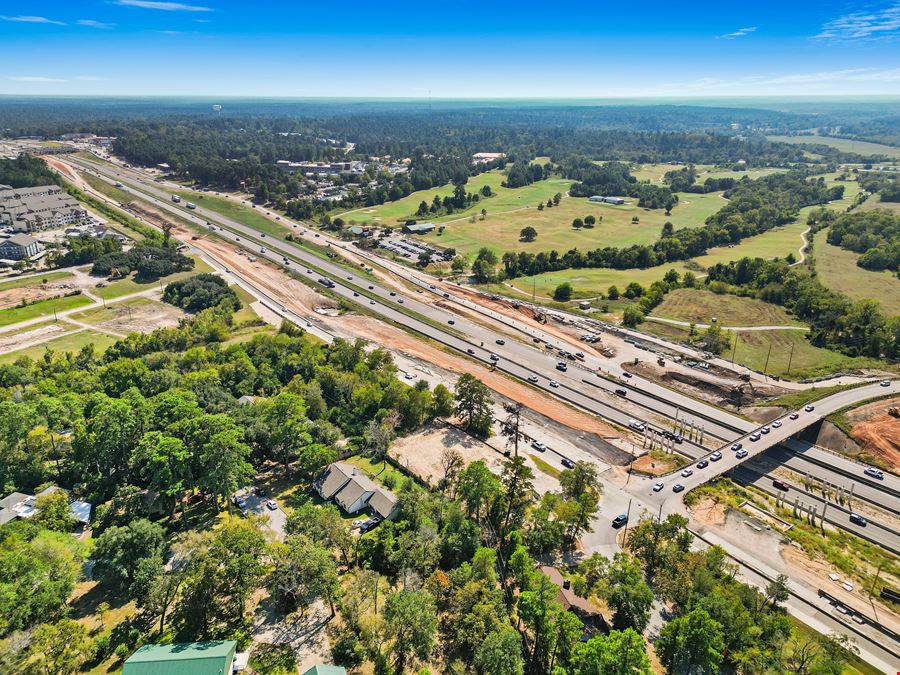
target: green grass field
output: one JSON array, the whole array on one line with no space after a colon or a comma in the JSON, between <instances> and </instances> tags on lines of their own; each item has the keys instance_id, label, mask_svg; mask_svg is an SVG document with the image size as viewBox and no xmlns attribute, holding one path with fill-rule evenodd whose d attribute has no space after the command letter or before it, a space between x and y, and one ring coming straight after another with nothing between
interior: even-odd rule
<instances>
[{"instance_id":1,"label":"green grass field","mask_svg":"<svg viewBox=\"0 0 900 675\"><path fill-rule=\"evenodd\" d=\"M862 155L883 155L893 158L900 158L900 148L877 143L847 139L816 136L766 136L770 141L804 145L814 144L830 146L844 152L855 153Z\"/></svg>"},{"instance_id":2,"label":"green grass field","mask_svg":"<svg viewBox=\"0 0 900 675\"><path fill-rule=\"evenodd\" d=\"M814 237L814 248L815 268L822 283L833 290L842 293L855 300L866 298L873 298L879 301L885 315L900 315L900 278L888 271L872 271L859 267L856 263L859 257L857 253L827 244L827 230L822 230Z\"/></svg>"},{"instance_id":3,"label":"green grass field","mask_svg":"<svg viewBox=\"0 0 900 675\"><path fill-rule=\"evenodd\" d=\"M0 363L10 363L21 357L26 356L36 359L41 358L48 349L59 353L70 352L77 352L84 346L92 343L99 354L118 339L107 334L91 330L84 330L62 336L27 348L0 355Z\"/></svg>"},{"instance_id":4,"label":"green grass field","mask_svg":"<svg viewBox=\"0 0 900 675\"><path fill-rule=\"evenodd\" d=\"M651 312L654 316L702 324L711 324L711 317L716 317L719 324L725 326L803 326L804 324L789 315L782 307L751 298L746 298L730 295L719 295L704 289L685 289L673 290L667 294L663 302Z\"/></svg>"},{"instance_id":5,"label":"green grass field","mask_svg":"<svg viewBox=\"0 0 900 675\"><path fill-rule=\"evenodd\" d=\"M880 209L884 209L900 216L900 202L882 202L879 195L872 195L858 207L858 210L865 211Z\"/></svg>"},{"instance_id":6,"label":"green grass field","mask_svg":"<svg viewBox=\"0 0 900 675\"><path fill-rule=\"evenodd\" d=\"M180 280L199 273L212 272L212 268L199 257L191 256L195 261L195 267L191 271L173 274L154 281L136 281L133 274L124 279L106 283L104 287L92 289L92 293L107 300L152 289L153 287L162 288L169 283Z\"/></svg>"},{"instance_id":7,"label":"green grass field","mask_svg":"<svg viewBox=\"0 0 900 675\"><path fill-rule=\"evenodd\" d=\"M23 278L15 278L5 281L0 281L0 291L6 291L19 288L27 288L40 286L45 281L50 282L70 278L74 276L71 272L63 271L56 271L34 276L30 276Z\"/></svg>"},{"instance_id":8,"label":"green grass field","mask_svg":"<svg viewBox=\"0 0 900 675\"><path fill-rule=\"evenodd\" d=\"M56 312L60 312L91 304L93 301L81 293L80 295L66 296L39 301L24 307L19 306L0 310L0 326L5 326L40 317L52 315Z\"/></svg>"},{"instance_id":9,"label":"green grass field","mask_svg":"<svg viewBox=\"0 0 900 675\"><path fill-rule=\"evenodd\" d=\"M240 286L235 283L229 286L236 293L242 304L242 308L234 314L233 319L237 325L245 321L258 318L256 312L252 309L251 304L255 302L256 298L254 297Z\"/></svg>"},{"instance_id":10,"label":"green grass field","mask_svg":"<svg viewBox=\"0 0 900 675\"><path fill-rule=\"evenodd\" d=\"M104 306L93 307L82 312L78 312L72 315L71 318L82 322L97 326L114 320L122 316L126 310L135 309L149 305L160 306L162 303L143 296L139 296ZM181 311L173 307L172 310ZM171 306L166 305L167 308Z\"/></svg>"},{"instance_id":11,"label":"green grass field","mask_svg":"<svg viewBox=\"0 0 900 675\"><path fill-rule=\"evenodd\" d=\"M135 200L132 194L114 186L106 181L101 179L94 175L86 172L80 172L80 177L94 189L102 194L119 203L125 205Z\"/></svg>"},{"instance_id":12,"label":"green grass field","mask_svg":"<svg viewBox=\"0 0 900 675\"><path fill-rule=\"evenodd\" d=\"M253 208L250 203L242 204L235 199L229 198L188 190L176 190L171 192L180 196L184 203L191 202L199 206L210 210L267 234L277 237L282 238L289 232L289 228L282 225L270 219L264 215L265 210L261 207Z\"/></svg>"}]
</instances>

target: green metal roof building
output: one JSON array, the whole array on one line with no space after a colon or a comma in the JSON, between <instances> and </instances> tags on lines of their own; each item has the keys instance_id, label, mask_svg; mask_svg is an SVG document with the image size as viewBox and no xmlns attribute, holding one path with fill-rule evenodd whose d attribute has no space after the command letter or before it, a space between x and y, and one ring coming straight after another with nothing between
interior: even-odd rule
<instances>
[{"instance_id":1,"label":"green metal roof building","mask_svg":"<svg viewBox=\"0 0 900 675\"><path fill-rule=\"evenodd\" d=\"M179 643L155 645L146 645L140 648L125 661L122 675L231 675L232 664L236 649L236 640L188 643Z\"/></svg>"},{"instance_id":2,"label":"green metal roof building","mask_svg":"<svg viewBox=\"0 0 900 675\"><path fill-rule=\"evenodd\" d=\"M346 669L340 666L328 665L316 665L304 672L303 675L346 675L347 673Z\"/></svg>"}]
</instances>

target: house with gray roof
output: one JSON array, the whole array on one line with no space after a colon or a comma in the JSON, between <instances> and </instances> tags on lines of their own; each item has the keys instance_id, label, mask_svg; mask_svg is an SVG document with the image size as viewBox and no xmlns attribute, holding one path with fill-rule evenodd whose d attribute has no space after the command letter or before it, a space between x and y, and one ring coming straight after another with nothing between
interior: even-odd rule
<instances>
[{"instance_id":1,"label":"house with gray roof","mask_svg":"<svg viewBox=\"0 0 900 675\"><path fill-rule=\"evenodd\" d=\"M0 242L0 259L7 260L22 260L36 255L44 249L43 245L36 239L26 234L16 234Z\"/></svg>"},{"instance_id":2,"label":"house with gray roof","mask_svg":"<svg viewBox=\"0 0 900 675\"><path fill-rule=\"evenodd\" d=\"M333 462L315 484L316 490L324 500L332 499L346 512L352 514L367 508L384 519L390 519L395 515L398 503L396 495L372 480L357 467L345 462Z\"/></svg>"}]
</instances>

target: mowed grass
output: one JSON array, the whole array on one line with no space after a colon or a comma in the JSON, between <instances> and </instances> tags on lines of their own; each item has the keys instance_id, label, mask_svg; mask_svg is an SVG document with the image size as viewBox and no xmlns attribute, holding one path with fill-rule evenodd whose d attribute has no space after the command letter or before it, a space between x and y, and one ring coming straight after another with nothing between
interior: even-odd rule
<instances>
[{"instance_id":1,"label":"mowed grass","mask_svg":"<svg viewBox=\"0 0 900 675\"><path fill-rule=\"evenodd\" d=\"M24 307L18 306L0 310L0 326L6 326L29 320L54 314L54 312L60 312L91 304L93 300L82 294L70 296L66 296L39 301Z\"/></svg>"},{"instance_id":2,"label":"mowed grass","mask_svg":"<svg viewBox=\"0 0 900 675\"><path fill-rule=\"evenodd\" d=\"M134 196L130 193L123 190L92 174L85 172L80 172L80 177L96 191L123 205L134 201Z\"/></svg>"},{"instance_id":3,"label":"mowed grass","mask_svg":"<svg viewBox=\"0 0 900 675\"><path fill-rule=\"evenodd\" d=\"M724 263L744 257L758 257L769 259L777 257L783 258L792 253L799 258L799 250L803 242L801 235L807 228L805 215L801 215L796 221L781 227L774 228L762 234L746 238L738 244L730 247L718 247L712 248L704 255L691 259L701 266L707 268L719 263Z\"/></svg>"},{"instance_id":4,"label":"mowed grass","mask_svg":"<svg viewBox=\"0 0 900 675\"><path fill-rule=\"evenodd\" d=\"M452 247L464 254L473 253L486 246L500 253L511 250L534 252L556 250L563 253L573 248L587 250L609 246L625 247L636 244L650 245L659 238L665 221L672 222L676 229L702 225L708 217L725 205L720 192L700 195L683 194L669 216L661 209L650 210L638 207L635 202L622 205L600 204L589 201L585 198L563 197L559 206L537 210L536 203L502 212L489 210L484 221L478 217L474 223L465 218L445 223L445 230L441 235L436 232L423 236L423 240L446 247ZM598 220L594 228L572 228L572 220L592 215ZM519 238L520 231L527 226L534 227L539 234L534 242L522 242ZM639 218L637 223L632 222L633 217Z\"/></svg>"},{"instance_id":5,"label":"mowed grass","mask_svg":"<svg viewBox=\"0 0 900 675\"><path fill-rule=\"evenodd\" d=\"M289 232L289 228L274 221L264 215L266 209L258 206L254 209L249 201L245 204L241 204L238 200L215 195L187 190L176 190L171 192L180 196L183 200L181 206L184 207L187 202L191 202L200 207L208 209L264 233L277 237L282 238Z\"/></svg>"},{"instance_id":6,"label":"mowed grass","mask_svg":"<svg viewBox=\"0 0 900 675\"><path fill-rule=\"evenodd\" d=\"M763 372L768 354L768 365L765 372L770 375L795 379L814 377L857 368L884 368L884 363L874 359L845 356L838 352L813 346L807 341L805 332L792 330L730 332L733 343L735 362ZM688 328L647 321L640 325L640 330L666 338L686 342L688 338ZM721 355L726 360L732 360L732 348Z\"/></svg>"},{"instance_id":7,"label":"mowed grass","mask_svg":"<svg viewBox=\"0 0 900 675\"><path fill-rule=\"evenodd\" d=\"M690 289L685 288L672 290L665 297L664 301L652 311L652 315L677 320L709 325L713 316L721 326L803 326L804 324L789 315L782 307L755 299L724 294L720 295L704 289Z\"/></svg>"},{"instance_id":8,"label":"mowed grass","mask_svg":"<svg viewBox=\"0 0 900 675\"><path fill-rule=\"evenodd\" d=\"M93 307L82 312L78 312L71 315L71 319L96 326L112 321L120 317L124 311L128 311L149 305L155 305L159 306L161 303L146 297L131 298L104 306ZM181 312L173 307L172 309Z\"/></svg>"},{"instance_id":9,"label":"mowed grass","mask_svg":"<svg viewBox=\"0 0 900 675\"><path fill-rule=\"evenodd\" d=\"M835 148L841 151L863 155L883 155L893 158L900 158L900 148L877 143L849 139L814 136L766 136L769 141L803 145L824 145Z\"/></svg>"},{"instance_id":10,"label":"mowed grass","mask_svg":"<svg viewBox=\"0 0 900 675\"><path fill-rule=\"evenodd\" d=\"M632 280L647 287L654 281L661 279L668 270L673 269L682 274L688 270L683 264L673 263L642 269L618 270L607 268L568 269L529 277L519 277L510 282L515 288L521 291L521 296L531 296L533 289L537 296L546 298L552 296L553 290L562 283L569 283L573 286L574 298L594 297L600 294L605 294L610 285L616 285L621 293ZM516 292L507 289L506 294L512 297L517 297Z\"/></svg>"},{"instance_id":11,"label":"mowed grass","mask_svg":"<svg viewBox=\"0 0 900 675\"><path fill-rule=\"evenodd\" d=\"M242 308L235 313L233 317L234 323L239 324L248 320L252 320L258 318L256 313L251 306L257 299L236 283L229 286L237 295L242 304Z\"/></svg>"},{"instance_id":12,"label":"mowed grass","mask_svg":"<svg viewBox=\"0 0 900 675\"><path fill-rule=\"evenodd\" d=\"M10 363L24 356L39 360L48 350L59 353L76 352L86 345L93 344L98 354L103 352L107 347L116 342L117 338L98 331L88 330L83 330L62 336L19 350L5 353L0 356L0 363Z\"/></svg>"},{"instance_id":13,"label":"mowed grass","mask_svg":"<svg viewBox=\"0 0 900 675\"><path fill-rule=\"evenodd\" d=\"M452 195L455 189L452 184L415 192L399 200L372 207L364 207L335 213L347 222L379 224L385 226L396 226L408 217L413 217L422 201L430 205L435 196L443 197ZM469 178L466 187L467 192L477 193L486 185L490 186L493 192L498 193L498 196L483 199L476 205L479 212L483 208L490 210L496 205L501 190L506 192L507 188L501 188L501 184L506 178L500 171L492 171ZM459 212L448 217L459 217ZM431 220L427 217L420 220Z\"/></svg>"},{"instance_id":14,"label":"mowed grass","mask_svg":"<svg viewBox=\"0 0 900 675\"><path fill-rule=\"evenodd\" d=\"M872 271L859 267L856 263L859 258L859 254L827 243L827 230L822 230L814 236L814 250L815 268L819 278L824 285L855 300L870 298L878 300L884 313L891 316L900 315L900 278L888 271Z\"/></svg>"},{"instance_id":15,"label":"mowed grass","mask_svg":"<svg viewBox=\"0 0 900 675\"><path fill-rule=\"evenodd\" d=\"M106 283L105 287L95 288L90 291L99 297L107 300L134 293L150 290L155 287L161 289L170 283L201 273L215 271L199 257L191 256L195 263L194 270L173 274L153 281L136 280L133 274L124 279Z\"/></svg>"},{"instance_id":16,"label":"mowed grass","mask_svg":"<svg viewBox=\"0 0 900 675\"><path fill-rule=\"evenodd\" d=\"M70 278L74 276L71 272L63 271L56 271L38 275L30 276L23 278L15 278L5 281L0 281L0 291L6 291L21 288L25 288L40 287L44 281L50 282Z\"/></svg>"},{"instance_id":17,"label":"mowed grass","mask_svg":"<svg viewBox=\"0 0 900 675\"><path fill-rule=\"evenodd\" d=\"M889 211L896 215L900 215L900 202L882 202L880 196L881 195L872 195L858 207L858 210L865 211L869 211L879 209Z\"/></svg>"}]
</instances>

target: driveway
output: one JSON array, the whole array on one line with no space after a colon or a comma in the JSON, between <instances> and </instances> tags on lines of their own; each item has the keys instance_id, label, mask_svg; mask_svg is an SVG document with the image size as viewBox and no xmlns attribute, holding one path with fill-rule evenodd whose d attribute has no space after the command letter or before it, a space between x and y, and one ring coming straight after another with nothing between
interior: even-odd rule
<instances>
[{"instance_id":1,"label":"driveway","mask_svg":"<svg viewBox=\"0 0 900 675\"><path fill-rule=\"evenodd\" d=\"M266 526L271 530L278 541L283 541L285 535L286 515L279 504L278 508L274 510L270 510L265 504L272 496L261 497L251 493L245 496L247 506L244 513L252 513L260 517L266 522Z\"/></svg>"}]
</instances>

